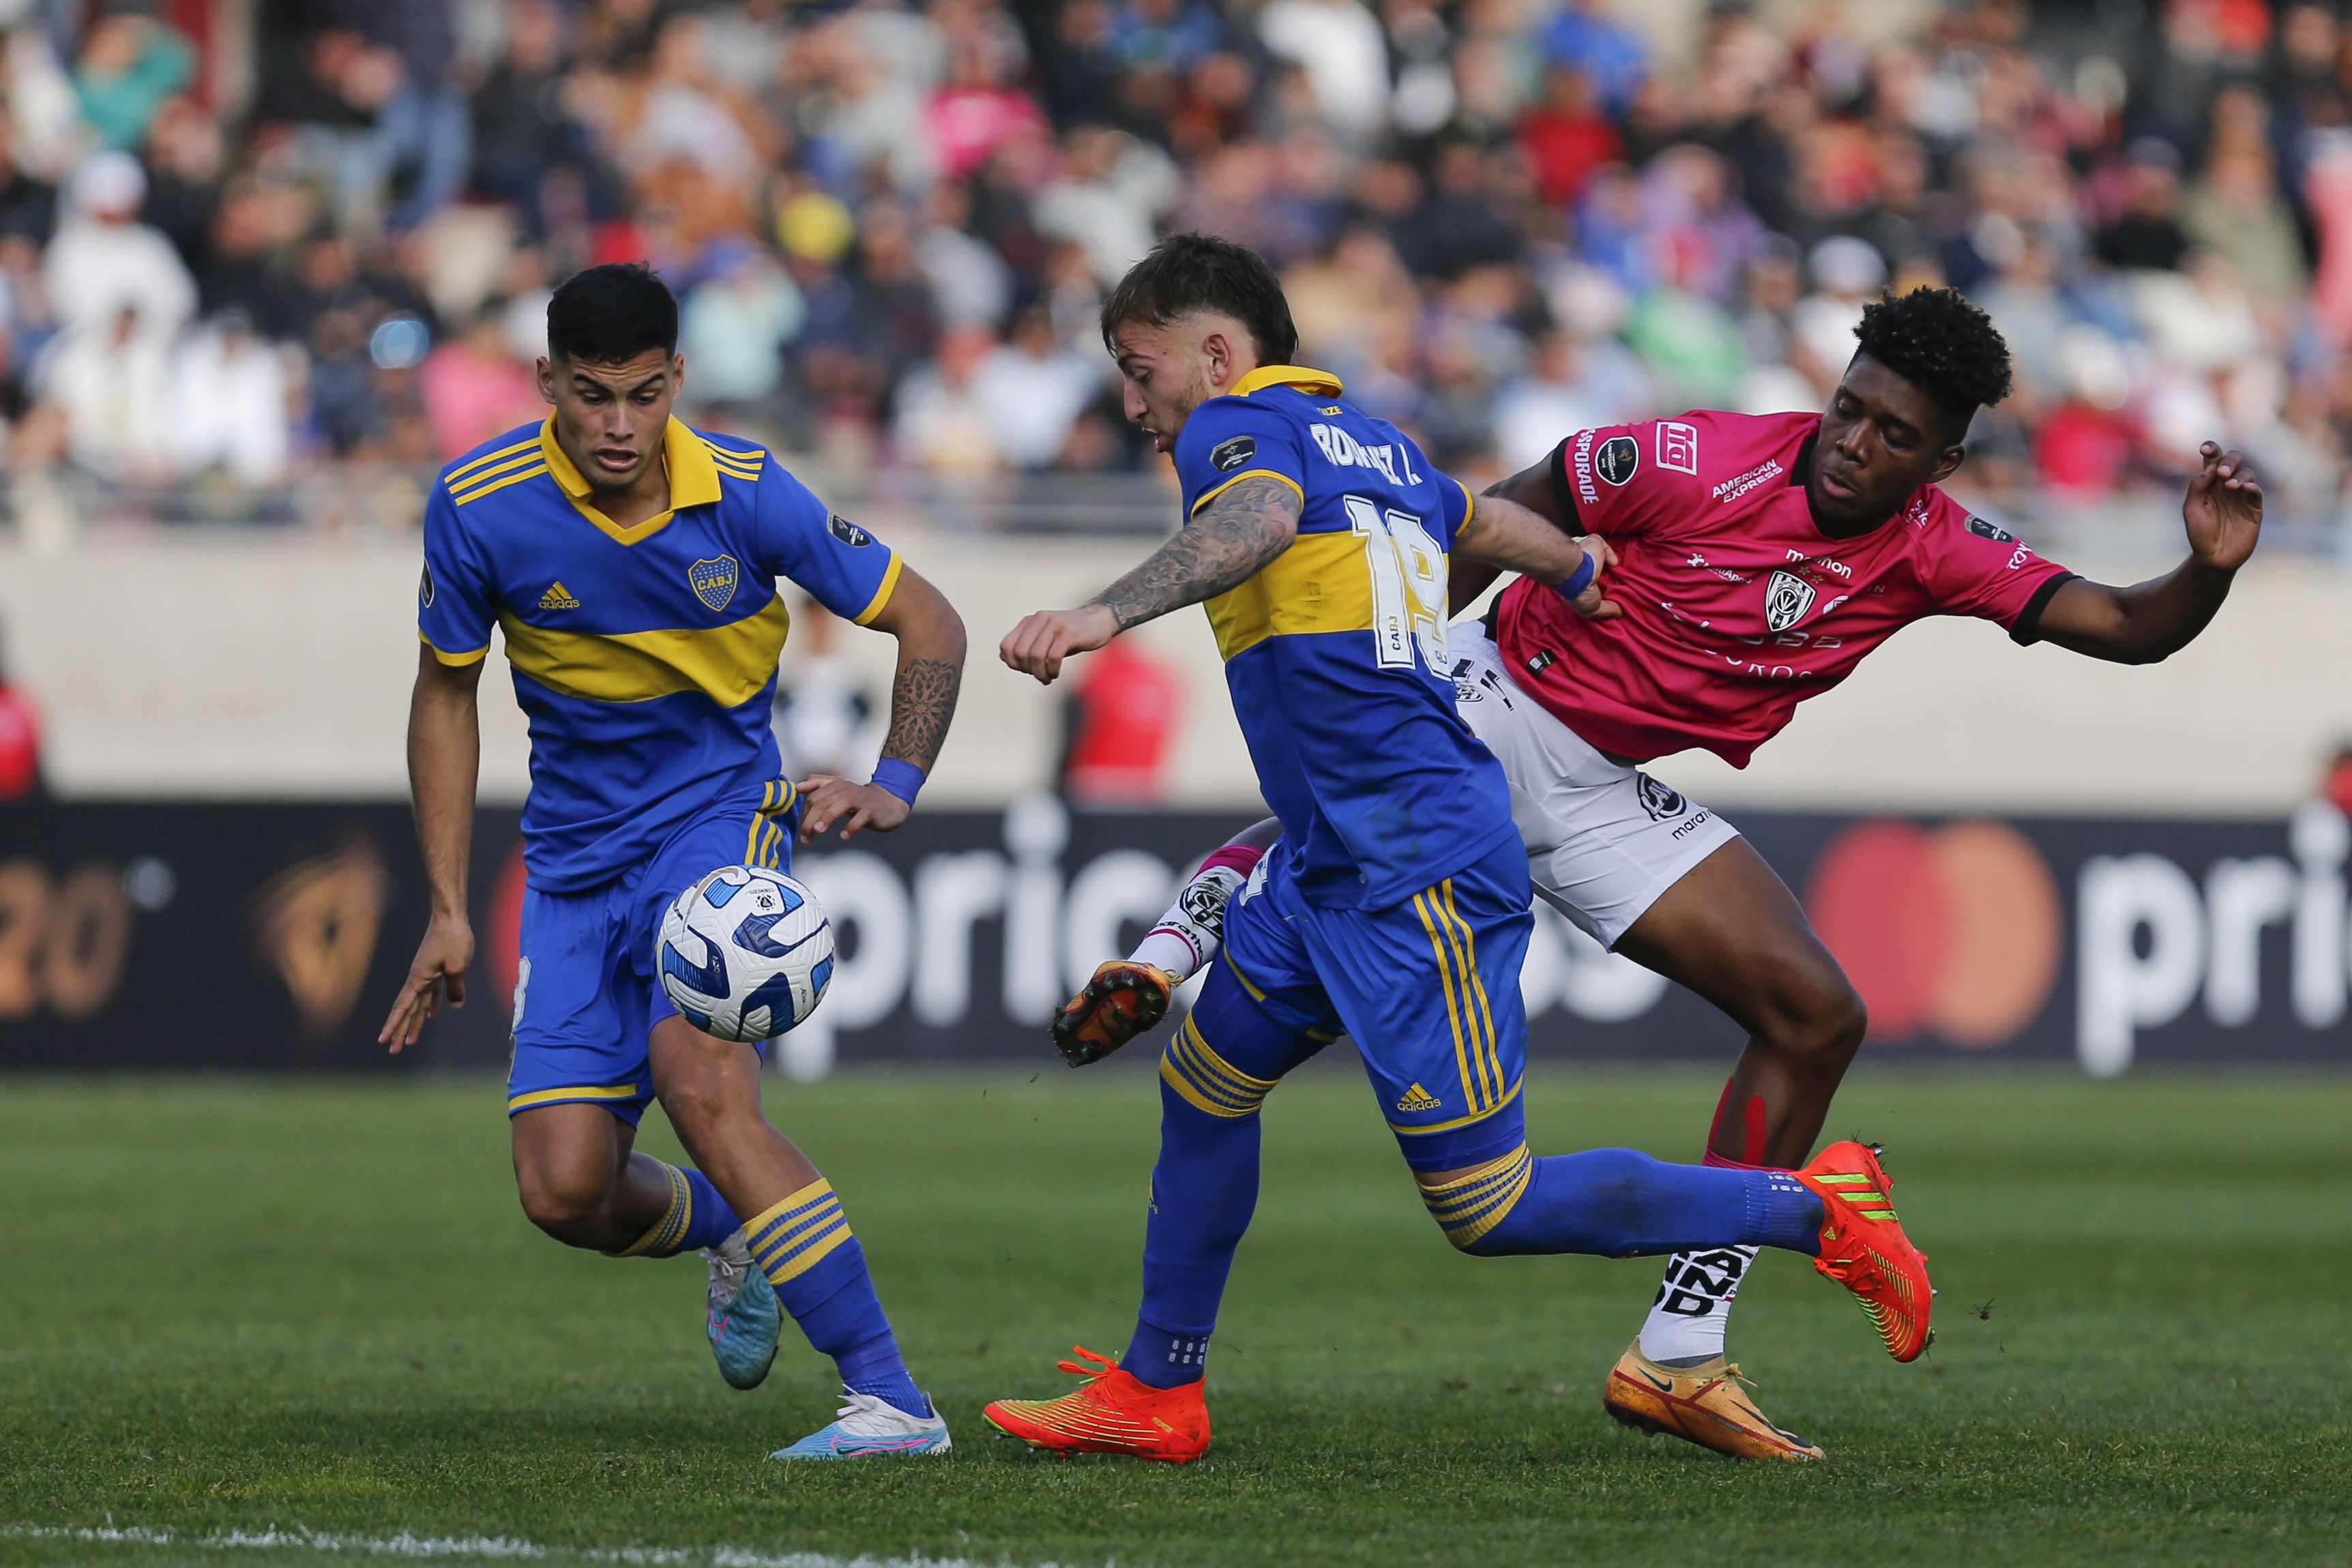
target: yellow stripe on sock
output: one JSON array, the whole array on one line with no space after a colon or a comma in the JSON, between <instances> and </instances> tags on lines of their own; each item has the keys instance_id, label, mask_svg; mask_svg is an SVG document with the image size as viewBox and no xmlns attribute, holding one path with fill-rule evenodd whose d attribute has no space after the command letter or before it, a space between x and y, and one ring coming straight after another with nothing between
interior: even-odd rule
<instances>
[{"instance_id":1,"label":"yellow stripe on sock","mask_svg":"<svg viewBox=\"0 0 2352 1568\"><path fill-rule=\"evenodd\" d=\"M1232 1066L1209 1045L1191 1015L1162 1054L1160 1075L1182 1099L1208 1114L1227 1119L1239 1119L1255 1113L1279 1081L1256 1078Z\"/></svg>"},{"instance_id":2,"label":"yellow stripe on sock","mask_svg":"<svg viewBox=\"0 0 2352 1568\"><path fill-rule=\"evenodd\" d=\"M744 1228L752 1251L772 1283L780 1287L804 1272L852 1239L852 1233L829 1182L821 1178L761 1212Z\"/></svg>"},{"instance_id":3,"label":"yellow stripe on sock","mask_svg":"<svg viewBox=\"0 0 2352 1568\"><path fill-rule=\"evenodd\" d=\"M1423 1202L1452 1244L1465 1249L1492 1231L1513 1210L1531 1181L1533 1159L1524 1144L1511 1153L1484 1164L1448 1183L1422 1186Z\"/></svg>"},{"instance_id":4,"label":"yellow stripe on sock","mask_svg":"<svg viewBox=\"0 0 2352 1568\"><path fill-rule=\"evenodd\" d=\"M692 1188L682 1170L665 1162L655 1161L668 1179L669 1205L663 1217L628 1246L607 1255L617 1257L654 1256L664 1257L673 1255L692 1224Z\"/></svg>"}]
</instances>

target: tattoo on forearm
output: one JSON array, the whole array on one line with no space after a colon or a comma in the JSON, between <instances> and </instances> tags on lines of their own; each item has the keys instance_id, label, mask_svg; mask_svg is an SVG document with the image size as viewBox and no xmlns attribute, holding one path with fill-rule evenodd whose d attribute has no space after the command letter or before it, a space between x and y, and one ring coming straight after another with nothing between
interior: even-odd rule
<instances>
[{"instance_id":1,"label":"tattoo on forearm","mask_svg":"<svg viewBox=\"0 0 2352 1568\"><path fill-rule=\"evenodd\" d=\"M940 753L958 701L961 669L955 660L910 659L897 671L892 691L890 724L882 750L883 756L899 758L929 771Z\"/></svg>"},{"instance_id":2,"label":"tattoo on forearm","mask_svg":"<svg viewBox=\"0 0 2352 1568\"><path fill-rule=\"evenodd\" d=\"M1091 601L1110 609L1122 631L1187 605L1211 599L1245 581L1286 549L1294 537L1303 502L1292 486L1270 476L1252 476L1224 491L1155 553Z\"/></svg>"}]
</instances>

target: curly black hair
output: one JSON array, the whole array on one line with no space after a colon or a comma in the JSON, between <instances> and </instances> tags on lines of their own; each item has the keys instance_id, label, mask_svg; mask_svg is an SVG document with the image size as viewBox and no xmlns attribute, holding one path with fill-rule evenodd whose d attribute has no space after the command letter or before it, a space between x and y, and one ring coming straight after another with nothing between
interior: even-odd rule
<instances>
[{"instance_id":1,"label":"curly black hair","mask_svg":"<svg viewBox=\"0 0 2352 1568\"><path fill-rule=\"evenodd\" d=\"M1986 313L1954 287L1921 287L1901 296L1886 295L1865 306L1855 334L1863 353L1921 389L1964 424L1979 407L1999 403L2012 390L2009 347Z\"/></svg>"}]
</instances>

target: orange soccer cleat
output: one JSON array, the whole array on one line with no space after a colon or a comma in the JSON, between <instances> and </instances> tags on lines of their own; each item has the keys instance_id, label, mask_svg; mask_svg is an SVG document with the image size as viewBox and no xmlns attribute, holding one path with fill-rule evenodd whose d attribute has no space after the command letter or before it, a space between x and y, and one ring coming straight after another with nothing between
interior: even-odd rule
<instances>
[{"instance_id":1,"label":"orange soccer cleat","mask_svg":"<svg viewBox=\"0 0 2352 1568\"><path fill-rule=\"evenodd\" d=\"M1199 1458L1209 1448L1210 1426L1202 1381L1163 1390L1144 1384L1110 1359L1076 1346L1072 1354L1082 1360L1058 1362L1058 1369L1090 1380L1077 1390L1052 1400L997 1400L984 1407L983 1417L1002 1433L1049 1452L1120 1454L1179 1464Z\"/></svg>"},{"instance_id":2,"label":"orange soccer cleat","mask_svg":"<svg viewBox=\"0 0 2352 1568\"><path fill-rule=\"evenodd\" d=\"M1832 1144L1793 1176L1821 1197L1824 1212L1816 1270L1853 1291L1894 1359L1908 1363L1922 1354L1932 1341L1930 1320L1933 1295L1925 1256L1907 1239L1891 1202L1891 1183L1879 1162L1877 1147L1848 1140Z\"/></svg>"},{"instance_id":3,"label":"orange soccer cleat","mask_svg":"<svg viewBox=\"0 0 2352 1568\"><path fill-rule=\"evenodd\" d=\"M1149 964L1121 958L1099 965L1085 988L1063 1006L1049 1029L1050 1036L1064 1058L1074 1069L1101 1060L1160 1023L1166 1016L1178 982L1171 975Z\"/></svg>"},{"instance_id":4,"label":"orange soccer cleat","mask_svg":"<svg viewBox=\"0 0 2352 1568\"><path fill-rule=\"evenodd\" d=\"M1636 1340L1612 1371L1604 1387L1603 1408L1618 1423L1649 1433L1674 1436L1731 1457L1802 1462L1824 1458L1824 1450L1767 1419L1748 1393L1738 1368L1718 1356L1696 1365L1675 1368L1652 1360L1643 1354Z\"/></svg>"}]
</instances>

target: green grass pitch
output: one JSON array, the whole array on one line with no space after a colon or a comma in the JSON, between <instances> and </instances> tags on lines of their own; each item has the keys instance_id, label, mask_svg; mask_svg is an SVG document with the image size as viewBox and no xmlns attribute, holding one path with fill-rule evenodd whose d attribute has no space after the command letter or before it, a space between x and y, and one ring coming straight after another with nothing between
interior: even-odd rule
<instances>
[{"instance_id":1,"label":"green grass pitch","mask_svg":"<svg viewBox=\"0 0 2352 1568\"><path fill-rule=\"evenodd\" d=\"M1105 1069L851 1074L814 1088L772 1084L768 1105L842 1190L913 1366L953 1423L959 1449L947 1459L785 1468L762 1456L831 1417L829 1370L792 1335L767 1387L743 1396L719 1383L701 1341L699 1263L614 1261L565 1250L531 1231L514 1205L496 1084L8 1080L0 1099L0 1563L391 1561L390 1553L747 1567L899 1557L1030 1564L2347 1563L2352 1555L2345 1301L2352 1295L2352 1078L2147 1075L2112 1084L2016 1073L1862 1073L1843 1096L1829 1131L1884 1140L1905 1217L1935 1261L1941 1339L1922 1364L1891 1364L1848 1298L1791 1256L1769 1255L1739 1303L1732 1341L1770 1415L1829 1448L1827 1466L1743 1466L1612 1425L1597 1390L1654 1289L1656 1262L1459 1258L1430 1225L1354 1071L1310 1069L1269 1103L1265 1188L1212 1357L1216 1448L1192 1468L1038 1458L983 1427L983 1400L1066 1388L1051 1364L1075 1342L1116 1353L1130 1326L1157 1099L1140 1061ZM1720 1080L1712 1074L1551 1071L1530 1079L1530 1121L1538 1152L1613 1143L1692 1155Z\"/></svg>"}]
</instances>

